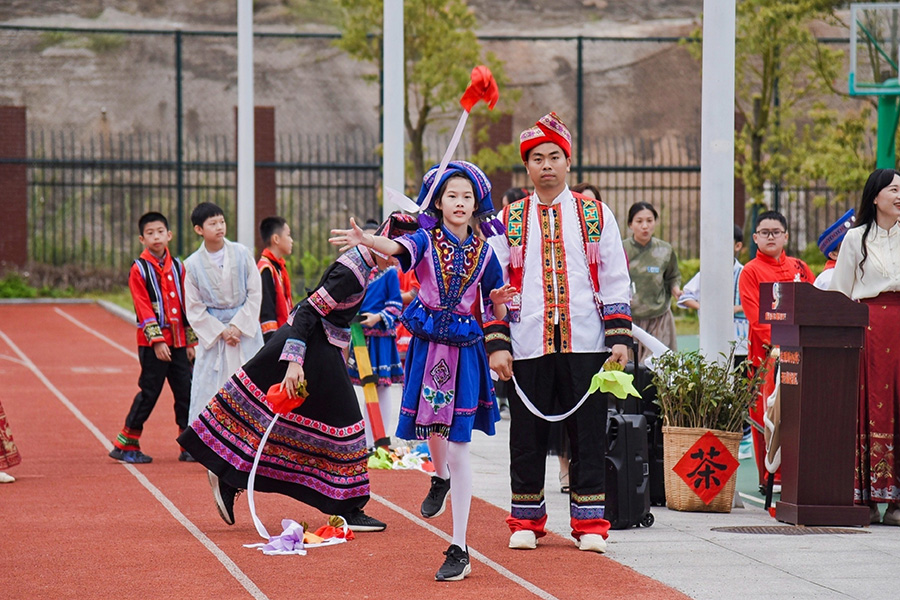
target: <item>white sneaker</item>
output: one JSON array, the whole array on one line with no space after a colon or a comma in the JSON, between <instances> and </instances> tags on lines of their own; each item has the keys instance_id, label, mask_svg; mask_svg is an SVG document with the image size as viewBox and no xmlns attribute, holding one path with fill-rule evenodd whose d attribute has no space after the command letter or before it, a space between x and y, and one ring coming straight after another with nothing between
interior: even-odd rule
<instances>
[{"instance_id":1,"label":"white sneaker","mask_svg":"<svg viewBox=\"0 0 900 600\"><path fill-rule=\"evenodd\" d=\"M15 482L15 478L5 472L0 472L0 483L10 483Z\"/></svg>"},{"instance_id":2,"label":"white sneaker","mask_svg":"<svg viewBox=\"0 0 900 600\"><path fill-rule=\"evenodd\" d=\"M512 534L509 541L509 548L514 549L535 549L537 545L537 538L535 532L530 530L520 530L513 533Z\"/></svg>"},{"instance_id":3,"label":"white sneaker","mask_svg":"<svg viewBox=\"0 0 900 600\"><path fill-rule=\"evenodd\" d=\"M605 539L600 534L583 534L580 539L576 541L576 546L583 551L593 551L601 554L606 552L607 545Z\"/></svg>"},{"instance_id":4,"label":"white sneaker","mask_svg":"<svg viewBox=\"0 0 900 600\"><path fill-rule=\"evenodd\" d=\"M896 506L889 506L886 510L883 517L882 522L883 524L888 525L900 526L900 509Z\"/></svg>"}]
</instances>

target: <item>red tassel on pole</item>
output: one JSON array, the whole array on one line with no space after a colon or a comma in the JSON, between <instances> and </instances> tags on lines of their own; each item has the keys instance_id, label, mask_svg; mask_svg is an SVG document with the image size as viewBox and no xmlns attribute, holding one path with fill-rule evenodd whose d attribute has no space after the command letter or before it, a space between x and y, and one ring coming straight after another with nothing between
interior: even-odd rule
<instances>
[{"instance_id":1,"label":"red tassel on pole","mask_svg":"<svg viewBox=\"0 0 900 600\"><path fill-rule=\"evenodd\" d=\"M472 70L470 83L460 100L461 105L468 113L479 100L484 100L492 111L499 99L499 90L495 79L488 67L482 65L478 65Z\"/></svg>"}]
</instances>

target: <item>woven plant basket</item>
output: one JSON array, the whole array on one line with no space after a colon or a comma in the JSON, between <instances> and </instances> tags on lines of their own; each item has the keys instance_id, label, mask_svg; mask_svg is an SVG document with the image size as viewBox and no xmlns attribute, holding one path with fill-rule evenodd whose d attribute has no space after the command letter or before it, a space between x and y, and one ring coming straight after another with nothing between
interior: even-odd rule
<instances>
[{"instance_id":1,"label":"woven plant basket","mask_svg":"<svg viewBox=\"0 0 900 600\"><path fill-rule=\"evenodd\" d=\"M673 471L674 467L684 455L708 429L663 426L664 477L667 508L682 511L707 512L722 512L727 513L731 511L736 485L736 470L720 492L707 504ZM742 434L738 432L727 432L714 430L713 432L733 456L737 457Z\"/></svg>"}]
</instances>

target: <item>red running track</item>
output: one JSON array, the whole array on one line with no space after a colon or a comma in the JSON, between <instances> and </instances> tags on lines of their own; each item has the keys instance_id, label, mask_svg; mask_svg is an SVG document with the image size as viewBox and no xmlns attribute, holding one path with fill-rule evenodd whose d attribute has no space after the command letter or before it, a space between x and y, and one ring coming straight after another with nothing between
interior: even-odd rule
<instances>
[{"instance_id":1,"label":"red running track","mask_svg":"<svg viewBox=\"0 0 900 600\"><path fill-rule=\"evenodd\" d=\"M438 583L433 578L451 538L450 511L428 523L418 518L418 506L429 485L425 474L410 471L371 471L373 497L366 511L389 524L383 533L361 533L350 543L310 550L306 556L267 556L242 544L259 542L243 495L236 502L236 526L226 526L217 514L202 466L178 462L172 395L167 386L144 431L141 448L155 459L150 465L125 465L107 457L111 439L118 433L136 390L139 367L136 359L134 327L95 304L0 304L0 397L24 462L11 470L18 482L0 486L0 598L9 599L185 599L406 598L513 599L684 599L684 595L603 556L577 550L571 541L550 533L533 552L508 550L504 511L475 497L468 532L473 571L465 581ZM256 496L257 512L270 531L278 529L282 517L322 525L326 516L291 499L268 493Z\"/></svg>"}]
</instances>

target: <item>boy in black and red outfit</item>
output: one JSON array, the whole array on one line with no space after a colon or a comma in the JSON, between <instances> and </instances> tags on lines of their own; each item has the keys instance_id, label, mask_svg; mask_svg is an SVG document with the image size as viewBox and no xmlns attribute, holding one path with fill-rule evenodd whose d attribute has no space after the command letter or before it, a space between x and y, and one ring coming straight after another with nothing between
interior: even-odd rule
<instances>
[{"instance_id":1,"label":"boy in black and red outfit","mask_svg":"<svg viewBox=\"0 0 900 600\"><path fill-rule=\"evenodd\" d=\"M286 322L293 306L291 284L284 257L291 254L293 243L290 227L283 217L273 216L262 220L260 224L260 234L265 247L257 264L260 273L262 286L262 296L259 318L264 341L268 341L274 334L276 330Z\"/></svg>"},{"instance_id":2,"label":"boy in black and red outfit","mask_svg":"<svg viewBox=\"0 0 900 600\"><path fill-rule=\"evenodd\" d=\"M139 219L140 242L145 248L130 270L129 283L137 319L137 340L141 374L138 382L140 390L134 399L123 428L113 442L114 447L108 456L129 463L149 463L153 458L141 452L139 439L145 423L159 398L164 382L168 379L175 401L175 418L180 434L188 425L188 412L190 401L192 365L197 339L187 320L184 309L184 267L180 260L171 256L167 246L173 237L166 218L158 212L148 212ZM179 457L180 461L194 461L183 449Z\"/></svg>"}]
</instances>

